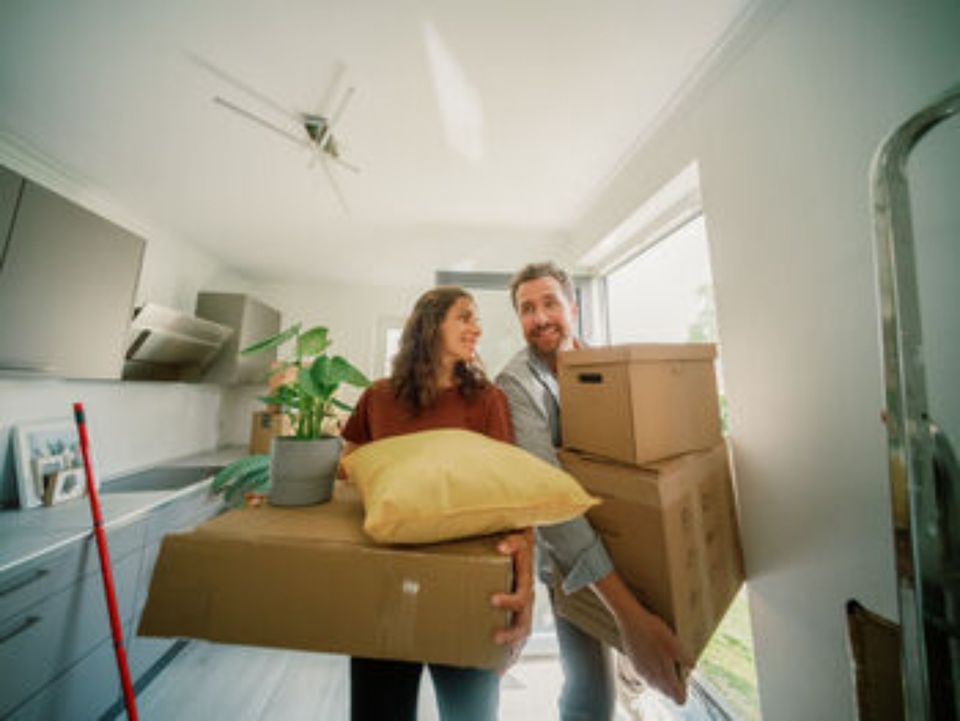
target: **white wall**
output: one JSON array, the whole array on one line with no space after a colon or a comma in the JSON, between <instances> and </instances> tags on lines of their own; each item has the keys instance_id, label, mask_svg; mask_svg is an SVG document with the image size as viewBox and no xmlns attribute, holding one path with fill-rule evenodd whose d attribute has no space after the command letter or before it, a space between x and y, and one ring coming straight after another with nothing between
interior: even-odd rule
<instances>
[{"instance_id":1,"label":"white wall","mask_svg":"<svg viewBox=\"0 0 960 721\"><path fill-rule=\"evenodd\" d=\"M868 178L871 157L888 131L960 78L960 6L955 2L797 0L769 5L744 32L747 42L730 48L717 72L705 74L628 162L597 205L577 225L572 251L585 251L691 161L699 161L713 268L747 565L763 717L776 721L854 718L849 662L845 645L844 602L852 596L889 617L897 615L884 432L880 422L882 394Z\"/></svg>"},{"instance_id":2,"label":"white wall","mask_svg":"<svg viewBox=\"0 0 960 721\"><path fill-rule=\"evenodd\" d=\"M169 383L38 379L25 376L0 376L0 504L14 504L17 495L10 441L12 427L19 423L70 416L73 401L85 402L93 445L102 477L216 447L219 443L222 388L212 385ZM149 300L192 312L198 289L244 291L249 287L247 281L201 249L157 230L100 193L92 185L9 143L0 142L0 163L147 239L147 246L135 303Z\"/></svg>"},{"instance_id":3,"label":"white wall","mask_svg":"<svg viewBox=\"0 0 960 721\"><path fill-rule=\"evenodd\" d=\"M324 281L310 284L252 284L249 291L257 298L281 311L284 327L302 321L304 329L317 325L327 326L333 345L330 352L343 356L373 379L383 375L379 355L383 350L377 333L383 328L383 321L401 321L407 316L418 296L429 287L375 286ZM249 437L250 414L262 406L255 400L263 389L254 387L228 389L224 397L222 436L226 443L245 443ZM351 404L360 393L346 386L339 397Z\"/></svg>"}]
</instances>

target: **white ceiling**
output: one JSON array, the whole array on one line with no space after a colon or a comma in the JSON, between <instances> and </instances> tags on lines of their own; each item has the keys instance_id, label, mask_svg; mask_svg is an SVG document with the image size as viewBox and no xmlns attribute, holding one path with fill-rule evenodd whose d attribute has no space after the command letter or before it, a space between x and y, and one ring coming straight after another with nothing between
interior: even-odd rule
<instances>
[{"instance_id":1,"label":"white ceiling","mask_svg":"<svg viewBox=\"0 0 960 721\"><path fill-rule=\"evenodd\" d=\"M161 2L4 0L0 14L0 133L54 163L152 227L204 247L240 271L264 279L358 278L372 282L397 282L438 269L511 270L517 263L561 251L567 230L598 193L623 156L751 2L747 0L399 0L173 1ZM345 157L362 169L359 174L331 166L351 212L344 212L319 164L311 164L310 151L213 103L217 94L295 133L303 133L293 120L210 69L210 65L294 112L330 111L331 99L349 85L357 89L335 132Z\"/></svg>"}]
</instances>

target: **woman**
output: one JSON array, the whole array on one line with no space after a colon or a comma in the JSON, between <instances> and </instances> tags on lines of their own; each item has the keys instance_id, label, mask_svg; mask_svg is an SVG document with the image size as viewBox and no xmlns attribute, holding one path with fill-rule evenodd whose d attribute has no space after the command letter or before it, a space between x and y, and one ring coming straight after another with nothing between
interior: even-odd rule
<instances>
[{"instance_id":1,"label":"woman","mask_svg":"<svg viewBox=\"0 0 960 721\"><path fill-rule=\"evenodd\" d=\"M439 287L421 295L405 325L390 377L375 382L361 397L342 434L346 442L345 455L358 445L400 434L443 428L461 428L482 433L505 442L512 442L512 429L505 394L485 378L475 353L481 330L473 297L459 287ZM422 663L355 658L351 659L351 711L353 721L415 721ZM495 671L429 664L443 721L493 721L497 716L499 697L499 678ZM518 580L516 593L494 595L492 604L515 612L513 627L498 632L495 642L511 645L514 658L529 631L532 605L531 538L529 533L509 535L500 545L500 551L514 556L515 576Z\"/></svg>"}]
</instances>

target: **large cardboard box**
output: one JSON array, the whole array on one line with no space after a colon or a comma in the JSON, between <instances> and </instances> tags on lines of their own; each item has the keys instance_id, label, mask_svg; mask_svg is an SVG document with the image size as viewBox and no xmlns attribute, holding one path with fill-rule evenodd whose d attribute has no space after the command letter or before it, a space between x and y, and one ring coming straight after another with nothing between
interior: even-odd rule
<instances>
[{"instance_id":1,"label":"large cardboard box","mask_svg":"<svg viewBox=\"0 0 960 721\"><path fill-rule=\"evenodd\" d=\"M272 439L276 437L294 435L294 430L289 417L285 413L269 411L254 412L252 416L249 450L250 454L266 454L270 453Z\"/></svg>"},{"instance_id":2,"label":"large cardboard box","mask_svg":"<svg viewBox=\"0 0 960 721\"><path fill-rule=\"evenodd\" d=\"M604 501L586 514L600 535L621 577L643 604L665 620L695 657L702 651L741 586L744 576L726 444L721 443L708 451L689 454L642 468L608 461L564 450L559 453L561 465L581 482L586 491ZM570 595L555 593L557 612L597 638L619 648L620 638L613 618L589 588Z\"/></svg>"},{"instance_id":3,"label":"large cardboard box","mask_svg":"<svg viewBox=\"0 0 960 721\"><path fill-rule=\"evenodd\" d=\"M628 463L640 465L689 452L711 448L722 440L714 360L716 353L714 344L691 343L687 344L635 344L575 350L559 354L558 369L563 443L565 447Z\"/></svg>"},{"instance_id":4,"label":"large cardboard box","mask_svg":"<svg viewBox=\"0 0 960 721\"><path fill-rule=\"evenodd\" d=\"M432 662L494 669L505 661L506 649L493 643L495 630L508 626L508 613L490 606L490 595L511 589L512 559L496 551L497 536L414 548L377 546L362 531L363 509L354 491L338 483L333 502L306 507L284 508L269 506L233 510L187 533L170 535L163 540L138 633L149 636L188 637L221 642L331 652L364 657Z\"/></svg>"}]
</instances>

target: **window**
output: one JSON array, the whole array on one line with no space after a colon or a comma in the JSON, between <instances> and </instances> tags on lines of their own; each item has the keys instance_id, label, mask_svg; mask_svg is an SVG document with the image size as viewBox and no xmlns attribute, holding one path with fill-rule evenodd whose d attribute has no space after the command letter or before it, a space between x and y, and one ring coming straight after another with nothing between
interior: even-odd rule
<instances>
[{"instance_id":1,"label":"window","mask_svg":"<svg viewBox=\"0 0 960 721\"><path fill-rule=\"evenodd\" d=\"M650 342L717 342L718 338L705 218L698 214L603 275L609 343ZM704 713L682 718L716 718L710 711L719 709L727 717L753 721L760 719L752 641L746 593L741 591L699 662L695 677L698 682L690 705L702 705ZM658 703L655 698L641 698L638 705L646 714L643 718L670 718L650 708ZM718 385L721 390L721 410L725 407L718 359Z\"/></svg>"},{"instance_id":2,"label":"window","mask_svg":"<svg viewBox=\"0 0 960 721\"><path fill-rule=\"evenodd\" d=\"M617 267L606 275L608 335L611 343L713 341L717 340L711 276L704 219L701 214L645 251Z\"/></svg>"},{"instance_id":3,"label":"window","mask_svg":"<svg viewBox=\"0 0 960 721\"><path fill-rule=\"evenodd\" d=\"M384 342L385 346L383 372L383 377L390 377L392 370L392 365L394 357L398 351L402 332L402 327L389 327L385 329L385 335Z\"/></svg>"}]
</instances>

